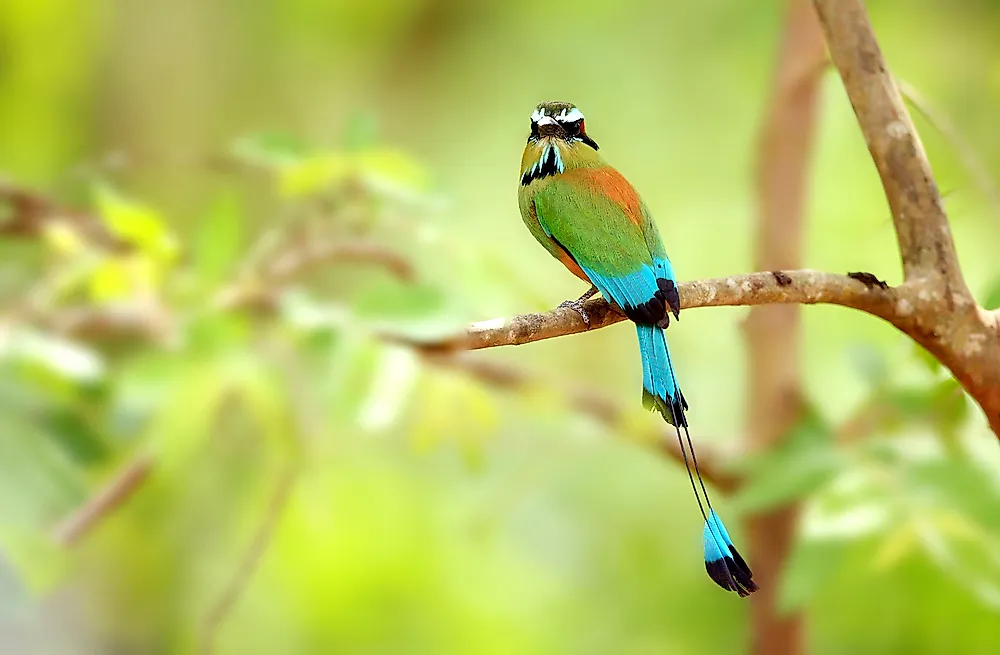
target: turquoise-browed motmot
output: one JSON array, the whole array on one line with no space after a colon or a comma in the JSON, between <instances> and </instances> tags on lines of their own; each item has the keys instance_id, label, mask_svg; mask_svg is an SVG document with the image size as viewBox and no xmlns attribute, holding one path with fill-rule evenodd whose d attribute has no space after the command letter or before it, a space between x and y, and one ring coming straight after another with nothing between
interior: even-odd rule
<instances>
[{"instance_id":1,"label":"turquoise-browed motmot","mask_svg":"<svg viewBox=\"0 0 1000 655\"><path fill-rule=\"evenodd\" d=\"M562 102L548 102L538 105L531 116L531 131L521 160L519 192L520 213L530 232L547 251L592 288L578 300L562 303L575 309L589 326L589 320L582 302L598 291L636 325L643 369L643 405L656 410L675 428L693 490L704 518L703 541L706 571L719 586L745 596L757 590L750 568L739 554L711 504L695 458L685 413L689 407L678 385L665 336L671 313L677 319L681 308L675 275L650 212L630 183L599 156L597 143L586 133L584 115L573 104Z\"/></svg>"}]
</instances>

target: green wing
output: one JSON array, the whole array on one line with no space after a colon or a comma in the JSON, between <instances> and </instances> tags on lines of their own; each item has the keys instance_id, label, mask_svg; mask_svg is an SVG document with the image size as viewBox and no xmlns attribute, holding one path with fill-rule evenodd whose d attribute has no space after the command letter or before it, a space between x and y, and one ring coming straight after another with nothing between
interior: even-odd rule
<instances>
[{"instance_id":1,"label":"green wing","mask_svg":"<svg viewBox=\"0 0 1000 655\"><path fill-rule=\"evenodd\" d=\"M562 246L584 269L603 275L625 275L653 265L653 258L643 230L631 220L625 210L600 191L588 185L574 184L572 180L563 177L555 179L535 195L534 202L537 219L545 234Z\"/></svg>"}]
</instances>

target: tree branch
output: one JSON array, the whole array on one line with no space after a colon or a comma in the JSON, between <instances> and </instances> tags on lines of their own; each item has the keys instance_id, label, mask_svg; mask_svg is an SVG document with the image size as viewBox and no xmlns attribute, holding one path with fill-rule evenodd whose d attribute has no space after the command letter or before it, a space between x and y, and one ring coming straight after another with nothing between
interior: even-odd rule
<instances>
[{"instance_id":1,"label":"tree branch","mask_svg":"<svg viewBox=\"0 0 1000 655\"><path fill-rule=\"evenodd\" d=\"M206 653L212 652L216 637L226 618L235 607L271 541L290 498L299 474L299 466L296 461L287 464L281 472L270 496L261 521L248 546L238 561L238 567L218 598L213 604L207 613L203 623L199 652Z\"/></svg>"},{"instance_id":2,"label":"tree branch","mask_svg":"<svg viewBox=\"0 0 1000 655\"><path fill-rule=\"evenodd\" d=\"M755 265L761 268L793 268L801 265L810 161L816 125L821 76L816 72L825 66L825 48L815 13L807 0L789 0L769 105L762 124L757 159ZM775 449L800 419L804 407L799 352L801 341L801 310L797 305L753 307L747 319L745 332L748 360L747 401L747 438L749 451L764 452ZM799 509L792 503L752 514L747 520L750 559L761 590L751 598L751 652L763 655L773 653L793 654L803 652L805 620L801 611L784 613L779 610L780 580L794 546ZM880 292L886 292L873 276L857 275L851 279ZM895 310L891 302L885 309Z\"/></svg>"},{"instance_id":3,"label":"tree branch","mask_svg":"<svg viewBox=\"0 0 1000 655\"><path fill-rule=\"evenodd\" d=\"M837 67L880 176L892 213L906 281L896 292L907 291L896 310L899 317L908 319L904 331L944 364L983 409L994 432L1000 437L1000 330L997 315L978 306L964 282L944 208L926 156L895 81L889 73L861 0L813 0L833 62Z\"/></svg>"},{"instance_id":4,"label":"tree branch","mask_svg":"<svg viewBox=\"0 0 1000 655\"><path fill-rule=\"evenodd\" d=\"M678 285L683 309L717 306L748 306L768 304L831 304L858 309L882 318L903 328L907 323L896 307L900 295L898 289L864 282L849 276L809 270L787 270L753 273L703 280L683 282ZM587 327L575 311L568 308L559 308L551 311L490 320L471 324L462 337L435 344L444 349L476 349L521 344L587 331ZM589 300L584 306L591 319L590 330L602 328L624 320L624 316L615 311L603 298Z\"/></svg>"},{"instance_id":5,"label":"tree branch","mask_svg":"<svg viewBox=\"0 0 1000 655\"><path fill-rule=\"evenodd\" d=\"M973 304L971 295L964 283L941 197L924 150L895 81L885 63L862 0L814 0L831 57L840 74L881 179L892 213L906 281L921 278L936 278L955 304Z\"/></svg>"},{"instance_id":6,"label":"tree branch","mask_svg":"<svg viewBox=\"0 0 1000 655\"><path fill-rule=\"evenodd\" d=\"M79 234L101 247L116 251L128 250L128 246L109 233L100 220L84 212L63 207L51 199L33 190L15 185L6 179L0 177L0 235L7 237L26 238L36 238L42 235L50 224L61 221L71 224Z\"/></svg>"}]
</instances>

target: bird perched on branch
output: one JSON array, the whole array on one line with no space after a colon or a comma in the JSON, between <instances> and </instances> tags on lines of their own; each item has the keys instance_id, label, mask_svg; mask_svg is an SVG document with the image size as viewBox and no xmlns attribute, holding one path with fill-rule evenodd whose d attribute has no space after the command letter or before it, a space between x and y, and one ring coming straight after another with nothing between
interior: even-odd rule
<instances>
[{"instance_id":1,"label":"bird perched on branch","mask_svg":"<svg viewBox=\"0 0 1000 655\"><path fill-rule=\"evenodd\" d=\"M649 211L631 184L598 154L598 145L586 132L583 112L567 102L542 102L531 115L530 133L522 156L519 185L519 205L524 222L537 241L575 275L592 286L580 299L561 304L575 309L589 327L589 319L582 303L598 291L636 325L643 368L643 406L657 410L669 424L674 425L694 492L704 520L703 541L706 571L719 586L745 597L757 589L750 569L738 552L712 505L697 465L685 412L689 408L678 386L665 335L671 314L679 320L680 304L675 275Z\"/></svg>"}]
</instances>

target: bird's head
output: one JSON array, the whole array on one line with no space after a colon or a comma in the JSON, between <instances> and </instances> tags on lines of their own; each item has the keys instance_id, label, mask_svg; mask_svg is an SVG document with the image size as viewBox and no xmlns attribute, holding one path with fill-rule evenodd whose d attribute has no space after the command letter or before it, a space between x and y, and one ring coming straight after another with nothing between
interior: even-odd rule
<instances>
[{"instance_id":1,"label":"bird's head","mask_svg":"<svg viewBox=\"0 0 1000 655\"><path fill-rule=\"evenodd\" d=\"M599 145L586 134L584 115L575 105L567 102L543 102L537 106L531 116L531 131L528 139L529 143L542 138L551 137L570 142L579 141L597 150Z\"/></svg>"}]
</instances>

